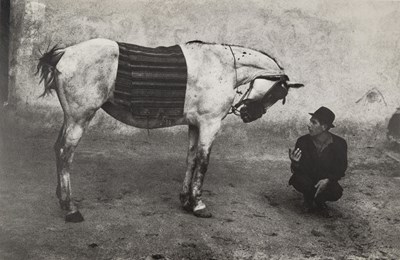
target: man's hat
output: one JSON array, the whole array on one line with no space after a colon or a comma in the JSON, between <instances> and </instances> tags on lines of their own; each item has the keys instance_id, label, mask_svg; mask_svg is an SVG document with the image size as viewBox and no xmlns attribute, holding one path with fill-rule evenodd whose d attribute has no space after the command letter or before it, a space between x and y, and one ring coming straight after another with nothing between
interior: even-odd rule
<instances>
[{"instance_id":1,"label":"man's hat","mask_svg":"<svg viewBox=\"0 0 400 260\"><path fill-rule=\"evenodd\" d=\"M309 114L317 119L321 124L325 124L329 126L331 128L336 127L332 124L335 118L335 114L329 109L323 106L321 107L313 113L309 113Z\"/></svg>"}]
</instances>

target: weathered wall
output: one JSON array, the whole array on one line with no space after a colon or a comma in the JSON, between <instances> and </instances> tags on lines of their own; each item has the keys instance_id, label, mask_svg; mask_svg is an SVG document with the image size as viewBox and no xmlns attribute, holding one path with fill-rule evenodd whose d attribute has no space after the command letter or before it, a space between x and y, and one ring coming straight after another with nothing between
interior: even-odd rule
<instances>
[{"instance_id":1,"label":"weathered wall","mask_svg":"<svg viewBox=\"0 0 400 260\"><path fill-rule=\"evenodd\" d=\"M238 44L263 50L274 56L282 63L291 79L305 84L306 88L289 92L286 105L276 104L258 125L268 121L276 125L289 125L296 129L302 129L309 113L323 104L336 112L339 126L352 121L351 127L367 127L384 124L400 104L400 40L400 2L380 1L321 1L239 0L235 1L227 0L214 1L210 0L193 1L171 0L167 1L123 0L106 1L90 0L39 1L25 0L15 0L12 11L14 33L12 37L13 42L10 99L20 111L38 111L47 115L34 120L49 125L55 122L53 114L61 112L56 96L37 99L43 91L43 86L37 86L38 79L33 76L39 49L44 52L49 44L71 45L91 38L100 37L150 46L171 45L196 39L205 41ZM100 112L93 122L114 126L116 122ZM240 120L230 117L227 122L237 122ZM236 124L240 128L245 128L245 124Z\"/></svg>"}]
</instances>

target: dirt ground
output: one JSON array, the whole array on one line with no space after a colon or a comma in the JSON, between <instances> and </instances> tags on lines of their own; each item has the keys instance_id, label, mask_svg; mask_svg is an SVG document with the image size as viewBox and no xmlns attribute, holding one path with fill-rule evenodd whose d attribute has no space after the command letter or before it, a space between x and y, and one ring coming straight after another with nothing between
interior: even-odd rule
<instances>
[{"instance_id":1,"label":"dirt ground","mask_svg":"<svg viewBox=\"0 0 400 260\"><path fill-rule=\"evenodd\" d=\"M0 259L225 259L400 259L400 188L399 153L382 145L373 147L360 145L355 141L349 141L349 168L342 184L345 190L343 198L336 203L329 204L334 216L328 219L318 215L301 213L301 196L286 184L290 176L287 149L296 139L281 139L261 134L245 138L231 134L221 134L215 144L204 186L204 199L214 216L210 219L199 219L181 209L178 197L185 170L186 146L186 133L172 134L153 129L148 136L145 130L133 137L96 133L90 130L85 136L77 149L72 175L73 194L86 221L77 224L67 223L55 197L56 179L53 146L58 131L53 129L38 130L14 129L3 134L1 145L0 192Z\"/></svg>"}]
</instances>

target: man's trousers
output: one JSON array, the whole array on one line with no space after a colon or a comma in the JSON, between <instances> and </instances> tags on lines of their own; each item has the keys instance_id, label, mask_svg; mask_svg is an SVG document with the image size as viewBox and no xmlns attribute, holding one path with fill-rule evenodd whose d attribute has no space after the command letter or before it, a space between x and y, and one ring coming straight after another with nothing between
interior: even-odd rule
<instances>
[{"instance_id":1,"label":"man's trousers","mask_svg":"<svg viewBox=\"0 0 400 260\"><path fill-rule=\"evenodd\" d=\"M320 193L314 200L314 198L317 188L314 187L318 182L318 180L314 180L307 176L303 174L296 174L295 172L289 180L289 184L293 186L299 192L303 193L305 199L310 201L315 200L316 204L323 203L326 201L336 201L342 197L343 189L337 181L329 181L327 186L325 190Z\"/></svg>"}]
</instances>

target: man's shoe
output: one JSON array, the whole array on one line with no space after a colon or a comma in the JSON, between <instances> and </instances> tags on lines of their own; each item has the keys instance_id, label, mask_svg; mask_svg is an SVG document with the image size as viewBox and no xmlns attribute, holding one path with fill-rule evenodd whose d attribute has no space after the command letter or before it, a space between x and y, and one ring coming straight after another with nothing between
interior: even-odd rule
<instances>
[{"instance_id":1,"label":"man's shoe","mask_svg":"<svg viewBox=\"0 0 400 260\"><path fill-rule=\"evenodd\" d=\"M317 209L320 215L326 218L331 218L333 216L326 203L324 202L320 203L316 203L317 207L316 209Z\"/></svg>"},{"instance_id":2,"label":"man's shoe","mask_svg":"<svg viewBox=\"0 0 400 260\"><path fill-rule=\"evenodd\" d=\"M321 209L327 209L328 207L326 203L324 202L316 202L316 205L317 209L323 210Z\"/></svg>"},{"instance_id":3,"label":"man's shoe","mask_svg":"<svg viewBox=\"0 0 400 260\"><path fill-rule=\"evenodd\" d=\"M302 209L303 213L310 213L314 212L315 209L313 201L314 200L304 199L303 205Z\"/></svg>"}]
</instances>

